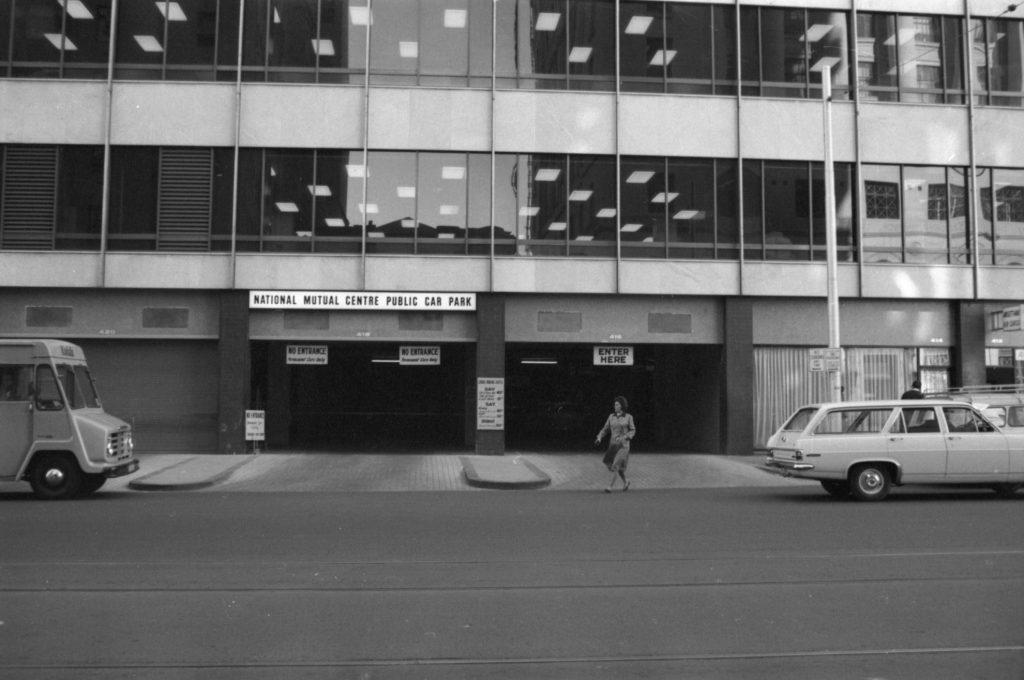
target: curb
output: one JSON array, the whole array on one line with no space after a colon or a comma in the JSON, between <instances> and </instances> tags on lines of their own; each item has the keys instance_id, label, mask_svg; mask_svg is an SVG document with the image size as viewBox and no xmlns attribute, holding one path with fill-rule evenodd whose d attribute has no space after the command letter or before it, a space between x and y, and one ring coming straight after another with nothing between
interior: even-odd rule
<instances>
[{"instance_id":1,"label":"curb","mask_svg":"<svg viewBox=\"0 0 1024 680\"><path fill-rule=\"evenodd\" d=\"M227 479L238 469L252 460L253 456L246 456L244 460L234 463L228 467L211 472L190 473L182 468L198 459L203 460L207 457L192 456L162 469L143 476L128 483L128 487L135 490L152 491L181 490L196 490L211 487Z\"/></svg>"},{"instance_id":2,"label":"curb","mask_svg":"<svg viewBox=\"0 0 1024 680\"><path fill-rule=\"evenodd\" d=\"M499 489L537 489L550 486L551 478L527 459L517 456L513 458L481 456L460 456L464 474L469 485L480 488Z\"/></svg>"}]
</instances>

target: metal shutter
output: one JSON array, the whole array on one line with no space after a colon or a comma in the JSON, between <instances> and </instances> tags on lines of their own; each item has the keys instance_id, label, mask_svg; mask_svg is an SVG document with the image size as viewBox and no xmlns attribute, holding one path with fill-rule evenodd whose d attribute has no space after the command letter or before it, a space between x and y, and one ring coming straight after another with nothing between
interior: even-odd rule
<instances>
[{"instance_id":1,"label":"metal shutter","mask_svg":"<svg viewBox=\"0 0 1024 680\"><path fill-rule=\"evenodd\" d=\"M0 248L7 250L54 250L55 236L58 150L56 146L11 145L6 147L2 177L4 178L2 196L0 200Z\"/></svg>"},{"instance_id":2,"label":"metal shutter","mask_svg":"<svg viewBox=\"0 0 1024 680\"><path fill-rule=\"evenodd\" d=\"M218 401L218 358L216 341L206 341L153 339L155 340L80 341L88 359L106 411L134 425L136 448L141 454L162 451L213 451L217 448Z\"/></svg>"},{"instance_id":3,"label":"metal shutter","mask_svg":"<svg viewBox=\"0 0 1024 680\"><path fill-rule=\"evenodd\" d=\"M160 174L157 225L157 251L186 251L207 252L210 248L210 229L212 208L213 149L191 148L161 148L160 153Z\"/></svg>"}]
</instances>

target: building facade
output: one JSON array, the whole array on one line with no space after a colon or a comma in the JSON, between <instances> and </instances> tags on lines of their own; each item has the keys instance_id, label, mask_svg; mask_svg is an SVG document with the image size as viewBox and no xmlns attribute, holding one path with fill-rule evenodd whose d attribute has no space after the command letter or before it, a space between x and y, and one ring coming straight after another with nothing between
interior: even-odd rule
<instances>
[{"instance_id":1,"label":"building facade","mask_svg":"<svg viewBox=\"0 0 1024 680\"><path fill-rule=\"evenodd\" d=\"M618 394L628 396L639 427L637 449L750 454L799 403L831 397L828 368L839 368L846 398L892 398L919 377L927 390L990 382L1022 382L1024 281L1024 8L993 0L703 0L0 0L0 337L64 337L86 348L108 410L135 423L140 450L244 451L246 410L263 411L268 448L325 450L586 449ZM838 362L818 360L829 341L829 260L835 265L842 355ZM828 205L834 206L835 259L827 249ZM832 102L823 103L821 67L830 69Z\"/></svg>"}]
</instances>

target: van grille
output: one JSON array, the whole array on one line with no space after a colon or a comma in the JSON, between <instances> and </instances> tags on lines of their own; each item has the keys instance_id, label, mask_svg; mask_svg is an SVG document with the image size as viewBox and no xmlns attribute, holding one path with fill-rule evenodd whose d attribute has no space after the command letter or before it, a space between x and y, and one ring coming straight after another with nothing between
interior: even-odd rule
<instances>
[{"instance_id":1,"label":"van grille","mask_svg":"<svg viewBox=\"0 0 1024 680\"><path fill-rule=\"evenodd\" d=\"M124 428L110 434L108 438L109 445L108 448L110 455L118 461L131 459L133 451L131 432L130 428Z\"/></svg>"}]
</instances>

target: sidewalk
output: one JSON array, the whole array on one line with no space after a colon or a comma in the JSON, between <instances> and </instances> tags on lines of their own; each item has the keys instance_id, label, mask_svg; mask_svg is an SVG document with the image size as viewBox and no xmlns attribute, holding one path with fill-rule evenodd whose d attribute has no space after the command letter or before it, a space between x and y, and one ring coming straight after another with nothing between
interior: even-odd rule
<instances>
[{"instance_id":1,"label":"sidewalk","mask_svg":"<svg viewBox=\"0 0 1024 680\"><path fill-rule=\"evenodd\" d=\"M435 491L497 489L508 490L547 489L570 490L598 490L607 485L611 477L596 454L511 453L501 456L481 456L461 453L391 454L315 453L297 451L238 455L179 453L140 454L141 471L129 477L108 481L107 489L120 485L139 491L190 491L208 489L271 491ZM754 486L780 486L809 483L801 480L785 479L759 470L761 456L723 456L699 454L632 454L630 465L631 490L654 489Z\"/></svg>"}]
</instances>

